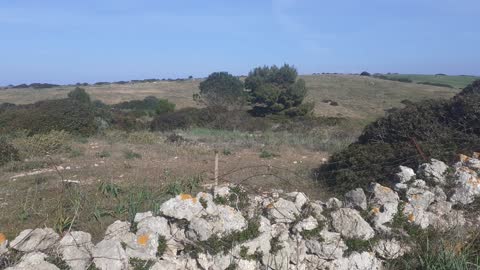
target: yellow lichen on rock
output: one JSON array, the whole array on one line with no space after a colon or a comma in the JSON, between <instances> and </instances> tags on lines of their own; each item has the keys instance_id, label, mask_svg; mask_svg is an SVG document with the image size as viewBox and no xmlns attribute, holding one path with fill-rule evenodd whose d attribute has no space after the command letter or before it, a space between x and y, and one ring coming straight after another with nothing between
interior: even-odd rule
<instances>
[{"instance_id":1,"label":"yellow lichen on rock","mask_svg":"<svg viewBox=\"0 0 480 270\"><path fill-rule=\"evenodd\" d=\"M0 246L2 244L7 240L5 234L1 233L0 234Z\"/></svg>"},{"instance_id":2,"label":"yellow lichen on rock","mask_svg":"<svg viewBox=\"0 0 480 270\"><path fill-rule=\"evenodd\" d=\"M137 243L140 245L144 246L148 243L149 237L149 235L145 234L141 235L137 238Z\"/></svg>"},{"instance_id":3,"label":"yellow lichen on rock","mask_svg":"<svg viewBox=\"0 0 480 270\"><path fill-rule=\"evenodd\" d=\"M459 160L462 162L467 162L470 158L468 156L461 154L459 156Z\"/></svg>"},{"instance_id":4,"label":"yellow lichen on rock","mask_svg":"<svg viewBox=\"0 0 480 270\"><path fill-rule=\"evenodd\" d=\"M197 203L197 198L196 198L189 194L185 194L183 193L179 195L181 200L183 201L188 200L192 200L192 201L194 204Z\"/></svg>"},{"instance_id":5,"label":"yellow lichen on rock","mask_svg":"<svg viewBox=\"0 0 480 270\"><path fill-rule=\"evenodd\" d=\"M408 219L410 222L414 222L415 221L415 217L413 213L411 213L408 215Z\"/></svg>"}]
</instances>

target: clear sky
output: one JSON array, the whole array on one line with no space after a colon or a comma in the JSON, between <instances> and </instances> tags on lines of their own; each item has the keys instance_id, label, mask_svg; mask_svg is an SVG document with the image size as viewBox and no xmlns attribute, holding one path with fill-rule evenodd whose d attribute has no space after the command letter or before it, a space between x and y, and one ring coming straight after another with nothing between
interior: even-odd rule
<instances>
[{"instance_id":1,"label":"clear sky","mask_svg":"<svg viewBox=\"0 0 480 270\"><path fill-rule=\"evenodd\" d=\"M215 71L226 71L238 75L245 74L255 66L287 63L295 65L303 75L318 72L332 72L351 73L366 70L372 72L480 74L480 0L239 0L169 0L0 0L0 85L37 82L66 83L195 76L201 77Z\"/></svg>"}]
</instances>

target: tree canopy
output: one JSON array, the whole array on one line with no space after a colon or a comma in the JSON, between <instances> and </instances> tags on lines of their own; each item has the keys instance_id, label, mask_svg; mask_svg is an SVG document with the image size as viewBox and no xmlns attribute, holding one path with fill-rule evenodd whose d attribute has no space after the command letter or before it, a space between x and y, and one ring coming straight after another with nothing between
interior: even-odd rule
<instances>
[{"instance_id":1,"label":"tree canopy","mask_svg":"<svg viewBox=\"0 0 480 270\"><path fill-rule=\"evenodd\" d=\"M250 92L251 102L253 106L253 112L258 115L273 114L284 113L288 115L304 115L310 112L313 108L313 104L302 104L307 93L305 81L301 79L297 79L298 75L297 70L292 66L286 64L281 67L271 66L258 67L251 71L245 81L245 86Z\"/></svg>"},{"instance_id":2,"label":"tree canopy","mask_svg":"<svg viewBox=\"0 0 480 270\"><path fill-rule=\"evenodd\" d=\"M205 104L210 107L222 107L226 108L234 106L240 106L244 105L246 98L243 82L236 77L226 72L214 72L208 76L208 78L200 83L200 93L195 95L194 94L194 99Z\"/></svg>"}]
</instances>

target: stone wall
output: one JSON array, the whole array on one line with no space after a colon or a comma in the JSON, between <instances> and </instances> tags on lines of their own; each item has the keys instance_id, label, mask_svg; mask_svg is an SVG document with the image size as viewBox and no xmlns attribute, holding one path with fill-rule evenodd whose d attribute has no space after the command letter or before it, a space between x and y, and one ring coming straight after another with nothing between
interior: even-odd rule
<instances>
[{"instance_id":1,"label":"stone wall","mask_svg":"<svg viewBox=\"0 0 480 270\"><path fill-rule=\"evenodd\" d=\"M163 203L158 214L147 213L137 213L133 222L117 221L107 227L103 241L93 244L89 232L69 231L60 235L50 228L40 228L22 231L11 243L0 233L0 254L4 263L14 255L20 258L8 270L25 269L71 269L75 270L94 269L110 270L133 269L204 269L215 270L238 269L246 270L255 269L382 269L385 261L401 257L413 248L416 242L408 240L408 228L424 229L431 228L440 231L479 226L478 214L465 216L461 206L471 204L480 194L480 161L476 153L472 158L461 156L459 162L450 167L438 160L423 164L416 170L401 166L392 182L392 188L373 183L368 190L356 189L348 192L341 199L331 198L326 201L311 201L301 192L285 193L278 191L260 195L248 195L238 187L220 187L209 193L200 193L196 195L181 194ZM366 248L356 250L352 243L367 243Z\"/></svg>"}]
</instances>

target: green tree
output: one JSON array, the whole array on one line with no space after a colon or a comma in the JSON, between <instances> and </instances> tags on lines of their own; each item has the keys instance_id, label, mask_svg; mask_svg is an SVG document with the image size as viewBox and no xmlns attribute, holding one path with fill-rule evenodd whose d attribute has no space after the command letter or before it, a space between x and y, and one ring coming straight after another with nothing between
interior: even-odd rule
<instances>
[{"instance_id":1,"label":"green tree","mask_svg":"<svg viewBox=\"0 0 480 270\"><path fill-rule=\"evenodd\" d=\"M89 94L85 91L85 89L78 87L75 88L75 89L68 93L68 98L78 101L82 103L90 103L91 101Z\"/></svg>"},{"instance_id":2,"label":"green tree","mask_svg":"<svg viewBox=\"0 0 480 270\"><path fill-rule=\"evenodd\" d=\"M313 108L313 104L306 105L302 104L307 93L305 81L301 79L297 79L298 75L297 70L292 66L286 64L279 68L275 65L270 67L266 66L262 67L258 67L251 71L245 81L245 87L250 91L251 101L253 105L253 113L259 115L284 113L292 116L309 114Z\"/></svg>"},{"instance_id":3,"label":"green tree","mask_svg":"<svg viewBox=\"0 0 480 270\"><path fill-rule=\"evenodd\" d=\"M200 83L200 93L194 95L194 99L198 102L203 103L210 107L222 107L226 108L233 107L242 107L245 103L246 99L246 95L244 90L244 86L241 80L234 76L226 72L214 72L208 76L208 78Z\"/></svg>"}]
</instances>

